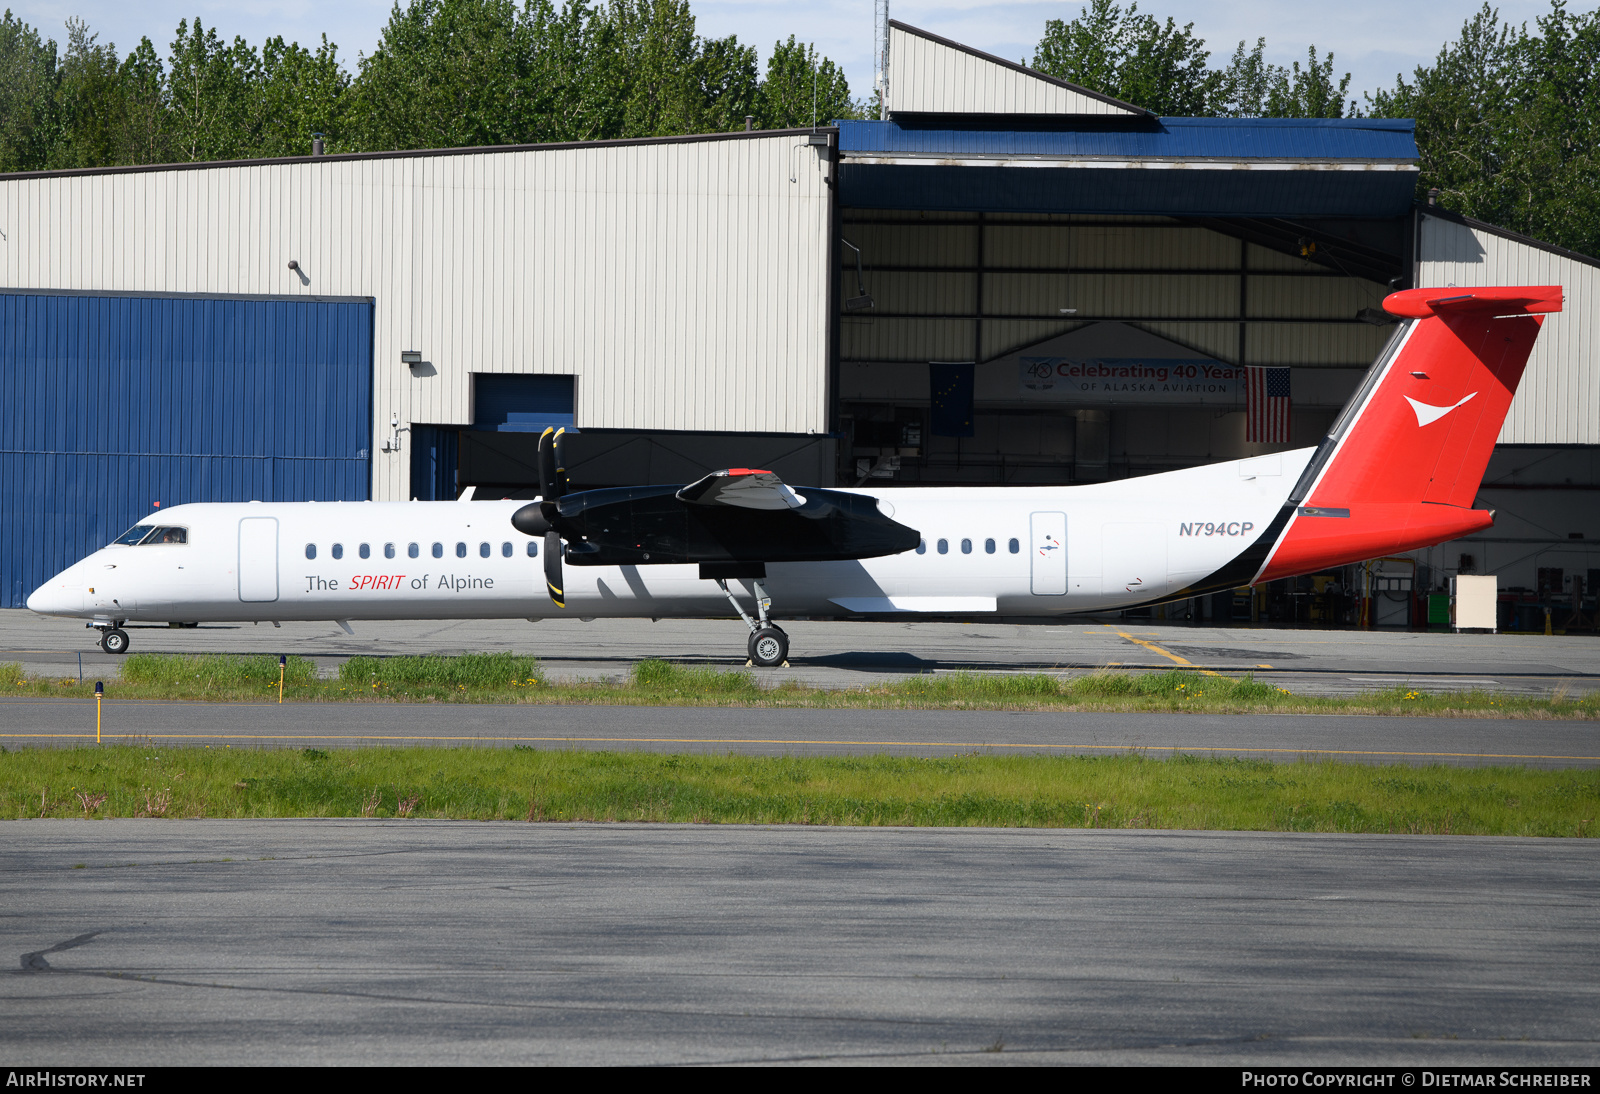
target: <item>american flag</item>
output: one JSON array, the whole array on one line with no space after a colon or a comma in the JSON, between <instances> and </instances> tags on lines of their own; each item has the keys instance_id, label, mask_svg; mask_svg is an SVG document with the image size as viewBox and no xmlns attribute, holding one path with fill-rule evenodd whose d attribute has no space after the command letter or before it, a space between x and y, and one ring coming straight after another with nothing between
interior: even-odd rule
<instances>
[{"instance_id":1,"label":"american flag","mask_svg":"<svg viewBox=\"0 0 1600 1094\"><path fill-rule=\"evenodd\" d=\"M1247 371L1247 442L1288 443L1290 439L1290 369L1285 367L1249 367Z\"/></svg>"}]
</instances>

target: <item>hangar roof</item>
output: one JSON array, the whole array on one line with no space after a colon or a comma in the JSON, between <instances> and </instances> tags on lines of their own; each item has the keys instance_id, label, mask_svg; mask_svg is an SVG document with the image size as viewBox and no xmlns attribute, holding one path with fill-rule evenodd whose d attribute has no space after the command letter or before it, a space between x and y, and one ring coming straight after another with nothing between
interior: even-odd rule
<instances>
[{"instance_id":1,"label":"hangar roof","mask_svg":"<svg viewBox=\"0 0 1600 1094\"><path fill-rule=\"evenodd\" d=\"M1026 124L998 115L944 115L936 120L840 121L841 195L846 206L1028 212L1066 212L1212 216L1279 216L1397 217L1410 211L1417 171L1413 121L1402 119L1264 119L1168 118Z\"/></svg>"},{"instance_id":2,"label":"hangar roof","mask_svg":"<svg viewBox=\"0 0 1600 1094\"><path fill-rule=\"evenodd\" d=\"M841 152L848 157L877 154L948 157L953 154L992 157L1028 156L1162 160L1261 160L1341 162L1357 169L1411 167L1418 156L1412 119L1165 118L1113 128L1094 126L1007 128L906 124L895 121L839 121ZM982 120L992 125L1008 119L987 114Z\"/></svg>"}]
</instances>

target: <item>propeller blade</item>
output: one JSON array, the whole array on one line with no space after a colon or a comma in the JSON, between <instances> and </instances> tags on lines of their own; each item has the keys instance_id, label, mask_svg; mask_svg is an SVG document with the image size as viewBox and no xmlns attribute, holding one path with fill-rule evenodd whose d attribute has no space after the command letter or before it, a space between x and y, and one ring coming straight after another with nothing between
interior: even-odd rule
<instances>
[{"instance_id":1,"label":"propeller blade","mask_svg":"<svg viewBox=\"0 0 1600 1094\"><path fill-rule=\"evenodd\" d=\"M560 495L557 483L557 460L554 441L556 431L548 426L540 436L538 446L538 464L541 498L546 503L553 503Z\"/></svg>"},{"instance_id":2,"label":"propeller blade","mask_svg":"<svg viewBox=\"0 0 1600 1094\"><path fill-rule=\"evenodd\" d=\"M557 607L565 608L564 587L562 560L563 544L560 534L553 529L545 533L544 542L544 567L548 593L552 601Z\"/></svg>"},{"instance_id":3,"label":"propeller blade","mask_svg":"<svg viewBox=\"0 0 1600 1094\"><path fill-rule=\"evenodd\" d=\"M565 445L564 441L565 431L564 427L555 431L551 442L554 455L554 464L553 487L557 498L564 496L568 490L568 482L564 449Z\"/></svg>"}]
</instances>

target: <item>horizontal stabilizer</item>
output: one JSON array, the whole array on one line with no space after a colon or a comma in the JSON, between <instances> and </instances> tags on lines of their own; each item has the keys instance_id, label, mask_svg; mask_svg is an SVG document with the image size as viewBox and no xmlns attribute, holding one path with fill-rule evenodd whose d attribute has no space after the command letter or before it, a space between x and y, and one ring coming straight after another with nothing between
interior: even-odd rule
<instances>
[{"instance_id":1,"label":"horizontal stabilizer","mask_svg":"<svg viewBox=\"0 0 1600 1094\"><path fill-rule=\"evenodd\" d=\"M676 497L685 503L700 505L721 505L760 510L799 509L805 502L772 472L758 469L734 468L715 472L677 491Z\"/></svg>"},{"instance_id":2,"label":"horizontal stabilizer","mask_svg":"<svg viewBox=\"0 0 1600 1094\"><path fill-rule=\"evenodd\" d=\"M1451 288L1424 288L1400 291L1387 296L1383 303L1384 310L1396 316L1418 318L1474 311L1538 314L1561 312L1563 304L1563 291L1561 286L1477 287L1465 289Z\"/></svg>"}]
</instances>

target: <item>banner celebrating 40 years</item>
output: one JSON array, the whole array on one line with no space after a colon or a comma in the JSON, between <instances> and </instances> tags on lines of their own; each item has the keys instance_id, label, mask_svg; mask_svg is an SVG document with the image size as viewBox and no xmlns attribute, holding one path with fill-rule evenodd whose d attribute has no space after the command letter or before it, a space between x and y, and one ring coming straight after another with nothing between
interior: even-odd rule
<instances>
[{"instance_id":1,"label":"banner celebrating 40 years","mask_svg":"<svg viewBox=\"0 0 1600 1094\"><path fill-rule=\"evenodd\" d=\"M1081 359L1062 357L1026 356L1019 357L1019 391L1022 398L1080 405L1242 405L1245 394L1245 369L1211 359L1141 358L1108 357Z\"/></svg>"}]
</instances>

